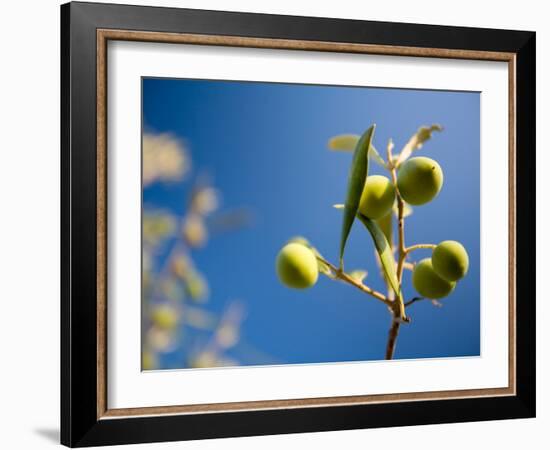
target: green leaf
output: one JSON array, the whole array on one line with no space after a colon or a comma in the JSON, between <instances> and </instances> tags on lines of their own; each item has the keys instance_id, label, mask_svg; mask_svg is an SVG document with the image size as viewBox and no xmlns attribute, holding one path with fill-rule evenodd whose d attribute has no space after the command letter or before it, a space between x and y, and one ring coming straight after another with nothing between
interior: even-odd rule
<instances>
[{"instance_id":1,"label":"green leaf","mask_svg":"<svg viewBox=\"0 0 550 450\"><path fill-rule=\"evenodd\" d=\"M318 265L318 271L323 274L331 278L334 278L334 275L332 271L329 266L328 266L324 263L318 259L317 261Z\"/></svg>"},{"instance_id":2,"label":"green leaf","mask_svg":"<svg viewBox=\"0 0 550 450\"><path fill-rule=\"evenodd\" d=\"M329 139L328 145L329 149L336 151L352 151L356 148L357 144L360 139L360 135L350 134L344 134L335 136Z\"/></svg>"},{"instance_id":3,"label":"green leaf","mask_svg":"<svg viewBox=\"0 0 550 450\"><path fill-rule=\"evenodd\" d=\"M364 187L368 172L368 150L371 144L374 131L376 125L372 125L365 132L357 143L354 153L351 166L348 177L347 193L343 217L341 235L339 256L340 262L340 268L343 269L343 259L346 243L358 210L360 198Z\"/></svg>"},{"instance_id":4,"label":"green leaf","mask_svg":"<svg viewBox=\"0 0 550 450\"><path fill-rule=\"evenodd\" d=\"M381 167L385 168L387 167L386 163L382 157L380 155L373 145L371 145L369 149L369 157L374 161L378 163Z\"/></svg>"},{"instance_id":5,"label":"green leaf","mask_svg":"<svg viewBox=\"0 0 550 450\"><path fill-rule=\"evenodd\" d=\"M366 277L368 273L364 270L354 270L348 274L350 277L359 282L362 283L363 281Z\"/></svg>"},{"instance_id":6,"label":"green leaf","mask_svg":"<svg viewBox=\"0 0 550 450\"><path fill-rule=\"evenodd\" d=\"M390 246L393 251L393 216L391 211L381 218L376 221L378 225L384 234ZM376 250L376 261L377 265L380 270L382 276L386 283L387 290L393 290L390 284L385 277L385 273L382 266L380 258Z\"/></svg>"},{"instance_id":7,"label":"green leaf","mask_svg":"<svg viewBox=\"0 0 550 450\"><path fill-rule=\"evenodd\" d=\"M359 135L351 134L342 134L331 138L328 143L329 149L336 151L354 151L361 137ZM374 161L380 165L381 167L386 168L386 163L374 146L371 144L369 151L369 157Z\"/></svg>"},{"instance_id":8,"label":"green leaf","mask_svg":"<svg viewBox=\"0 0 550 450\"><path fill-rule=\"evenodd\" d=\"M395 262L391 247L383 232L376 222L360 214L358 216L371 235L376 249L379 256L386 279L396 294L398 298L401 298L401 293L396 271Z\"/></svg>"},{"instance_id":9,"label":"green leaf","mask_svg":"<svg viewBox=\"0 0 550 450\"><path fill-rule=\"evenodd\" d=\"M324 262L321 260L324 260L323 256L320 253L315 247L309 246L309 247L313 252L316 256L317 260L318 271L323 274L328 276L331 277L333 276L333 272L329 266Z\"/></svg>"},{"instance_id":10,"label":"green leaf","mask_svg":"<svg viewBox=\"0 0 550 450\"><path fill-rule=\"evenodd\" d=\"M393 140L390 138L388 141L386 151L389 156L393 161L393 150L395 145L394 144Z\"/></svg>"},{"instance_id":11,"label":"green leaf","mask_svg":"<svg viewBox=\"0 0 550 450\"><path fill-rule=\"evenodd\" d=\"M429 127L424 126L420 127L416 133L411 137L407 143L403 148L396 162L396 167L406 160L414 151L421 148L425 142L431 138L433 132L436 131L440 132L444 129L440 125L434 124Z\"/></svg>"},{"instance_id":12,"label":"green leaf","mask_svg":"<svg viewBox=\"0 0 550 450\"><path fill-rule=\"evenodd\" d=\"M393 244L393 217L391 211L381 218L377 220L378 225L384 234L391 248Z\"/></svg>"}]
</instances>

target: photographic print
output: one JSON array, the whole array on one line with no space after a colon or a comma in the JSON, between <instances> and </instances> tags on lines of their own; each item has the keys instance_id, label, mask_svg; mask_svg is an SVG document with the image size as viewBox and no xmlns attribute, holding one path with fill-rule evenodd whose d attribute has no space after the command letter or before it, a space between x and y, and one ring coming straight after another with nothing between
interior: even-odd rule
<instances>
[{"instance_id":1,"label":"photographic print","mask_svg":"<svg viewBox=\"0 0 550 450\"><path fill-rule=\"evenodd\" d=\"M479 92L447 91L189 79L142 78L142 370L325 363L403 359L475 357L480 355L480 98Z\"/></svg>"},{"instance_id":2,"label":"photographic print","mask_svg":"<svg viewBox=\"0 0 550 450\"><path fill-rule=\"evenodd\" d=\"M70 446L92 446L535 417L535 279L533 248L535 244L535 32L230 12L70 2L61 8L61 443Z\"/></svg>"}]
</instances>

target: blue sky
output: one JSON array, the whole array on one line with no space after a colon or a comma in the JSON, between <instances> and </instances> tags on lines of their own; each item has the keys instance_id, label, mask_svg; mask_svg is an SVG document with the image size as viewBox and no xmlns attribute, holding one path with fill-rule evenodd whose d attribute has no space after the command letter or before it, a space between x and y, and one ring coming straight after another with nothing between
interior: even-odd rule
<instances>
[{"instance_id":1,"label":"blue sky","mask_svg":"<svg viewBox=\"0 0 550 450\"><path fill-rule=\"evenodd\" d=\"M406 221L406 245L454 239L462 242L470 255L470 271L439 309L428 302L420 302L408 309L413 323L401 327L395 358L468 356L479 355L480 345L479 283L480 185L480 93L198 80L143 79L143 122L146 131L171 133L186 142L196 168L209 174L222 195L222 208L245 207L254 214L253 225L238 231L214 237L205 248L192 254L196 264L209 280L211 293L207 309L221 313L231 299L240 299L245 305L248 315L241 329L246 342L282 363L310 363L383 359L390 317L384 305L348 286L322 277L313 288L303 291L290 290L279 283L274 270L275 256L286 240L295 235L306 236L328 260L337 261L341 213L330 206L344 200L351 154L331 152L327 148L327 139L346 132L360 134L373 123L377 124L374 145L383 150L389 138L393 138L398 152L420 125L440 124L445 128L415 154L435 158L443 169L445 180L439 196L429 204L417 207ZM346 269L366 269L370 273L364 282L379 290L386 289L376 266L371 239L358 221L351 232L346 253ZM144 205L167 208L180 215L191 183L157 184L143 191ZM416 295L410 281L410 272L405 272L404 297L411 298ZM414 253L414 260L429 256L428 249ZM375 164L370 164L370 173L386 174Z\"/></svg>"}]
</instances>

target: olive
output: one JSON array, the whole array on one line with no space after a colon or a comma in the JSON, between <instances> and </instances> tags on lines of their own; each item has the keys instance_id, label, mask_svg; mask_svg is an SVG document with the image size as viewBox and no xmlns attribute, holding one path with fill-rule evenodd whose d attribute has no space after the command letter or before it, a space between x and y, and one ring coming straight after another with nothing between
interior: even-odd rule
<instances>
[{"instance_id":1,"label":"olive","mask_svg":"<svg viewBox=\"0 0 550 450\"><path fill-rule=\"evenodd\" d=\"M421 205L430 201L435 198L441 189L443 182L443 173L441 168L437 162L432 159L425 157L414 157L403 163L398 172L397 183L400 195L406 202L412 205Z\"/></svg>"},{"instance_id":2,"label":"olive","mask_svg":"<svg viewBox=\"0 0 550 450\"><path fill-rule=\"evenodd\" d=\"M283 246L278 255L276 261L276 271L281 282L290 288L301 289L309 288L315 284L318 278L318 264L315 254L307 247L299 243L292 242Z\"/></svg>"},{"instance_id":3,"label":"olive","mask_svg":"<svg viewBox=\"0 0 550 450\"><path fill-rule=\"evenodd\" d=\"M378 219L386 215L392 208L395 198L395 190L394 186L388 178L380 175L373 175L367 177L360 200L359 207L359 212L370 219Z\"/></svg>"},{"instance_id":4,"label":"olive","mask_svg":"<svg viewBox=\"0 0 550 450\"><path fill-rule=\"evenodd\" d=\"M469 257L464 247L458 241L447 240L438 244L434 250L432 256L432 260L433 268L439 276L449 281L456 281L464 277L468 271L469 263Z\"/></svg>"},{"instance_id":5,"label":"olive","mask_svg":"<svg viewBox=\"0 0 550 450\"><path fill-rule=\"evenodd\" d=\"M448 281L442 278L433 270L431 257L422 260L414 266L412 277L413 286L421 296L431 299L437 299L445 297L451 293L457 283Z\"/></svg>"}]
</instances>

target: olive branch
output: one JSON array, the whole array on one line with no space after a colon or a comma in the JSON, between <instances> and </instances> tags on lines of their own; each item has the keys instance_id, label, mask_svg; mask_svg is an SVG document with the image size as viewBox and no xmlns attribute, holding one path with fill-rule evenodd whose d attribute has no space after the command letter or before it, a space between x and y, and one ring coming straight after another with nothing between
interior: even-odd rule
<instances>
[{"instance_id":1,"label":"olive branch","mask_svg":"<svg viewBox=\"0 0 550 450\"><path fill-rule=\"evenodd\" d=\"M354 287L385 305L391 314L391 321L384 358L390 359L394 357L397 340L401 324L411 322L406 309L418 301L428 299L435 305L440 306L436 299L444 297L452 292L458 279L462 278L468 270L468 256L462 245L455 241L445 241L439 244L417 244L405 246L405 218L412 213L411 205L421 205L435 198L442 186L443 175L438 164L429 158L408 158L431 137L434 131L443 131L440 126L421 127L409 140L398 155L393 154L394 144L390 138L386 148L386 162L372 144L375 128L373 124L361 136L351 135L336 136L329 141L329 148L338 151L353 151L353 157L348 177L346 202L334 206L343 212L338 265L334 265L324 257L303 237L291 239L280 252L277 259L277 271L282 283L294 288L306 288L316 284L318 272L333 280L341 281ZM382 293L368 286L364 281L367 274L363 271L345 272L344 267L345 247L355 219L359 219L371 235L376 251L378 264L387 287L387 294ZM405 301L402 294L403 274L405 269L413 271L413 285L421 296ZM389 172L391 181L384 177L368 176L369 160L373 160ZM406 260L411 253L421 249L432 249L432 256L415 264ZM397 223L397 244L393 246L394 219Z\"/></svg>"}]
</instances>

